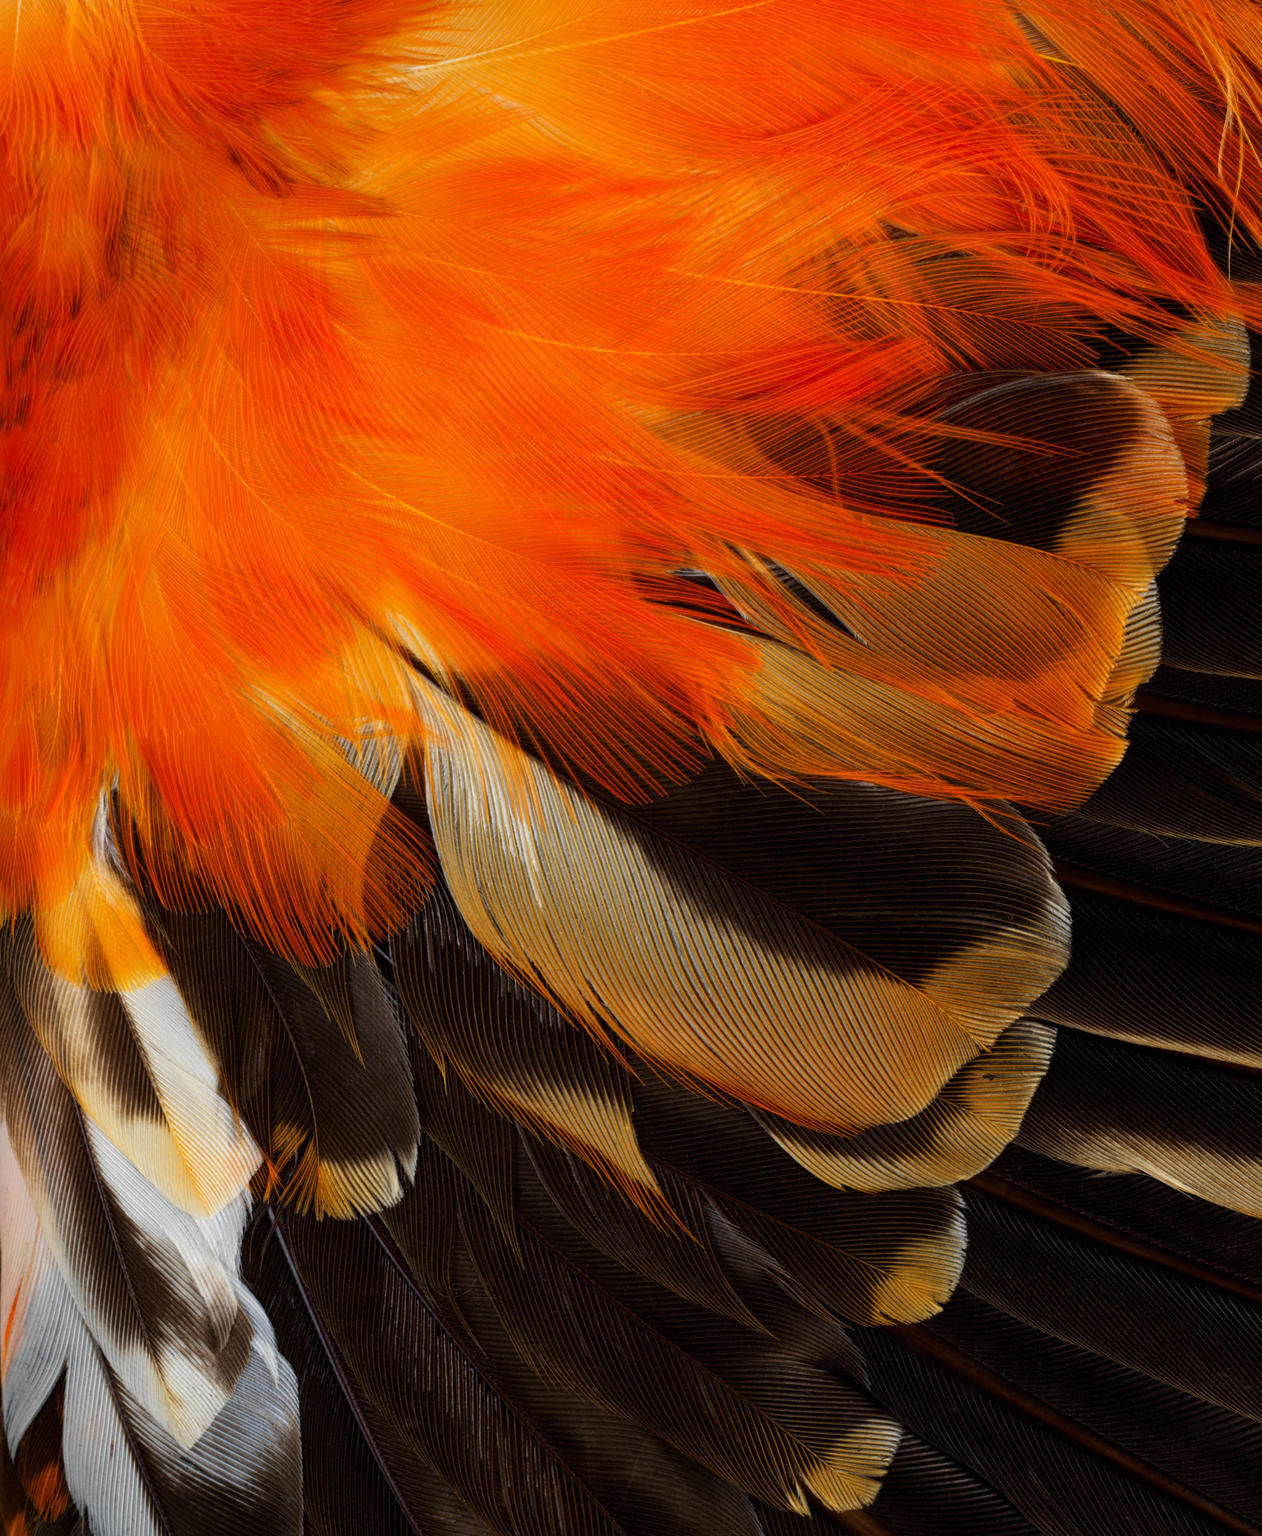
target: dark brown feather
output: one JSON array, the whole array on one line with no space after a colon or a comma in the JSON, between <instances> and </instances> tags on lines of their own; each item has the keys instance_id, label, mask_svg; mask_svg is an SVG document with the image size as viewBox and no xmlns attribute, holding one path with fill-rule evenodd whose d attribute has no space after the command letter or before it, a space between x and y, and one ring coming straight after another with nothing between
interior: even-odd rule
<instances>
[{"instance_id":1,"label":"dark brown feather","mask_svg":"<svg viewBox=\"0 0 1262 1536\"><path fill-rule=\"evenodd\" d=\"M235 928L224 912L159 913L149 907L155 940L220 1070L223 1090L267 1156L276 1178L300 1206L343 1216L393 1203L401 1193L400 1173L411 1169L419 1130L403 1032L374 965L366 956L344 958L323 973L299 970Z\"/></svg>"}]
</instances>

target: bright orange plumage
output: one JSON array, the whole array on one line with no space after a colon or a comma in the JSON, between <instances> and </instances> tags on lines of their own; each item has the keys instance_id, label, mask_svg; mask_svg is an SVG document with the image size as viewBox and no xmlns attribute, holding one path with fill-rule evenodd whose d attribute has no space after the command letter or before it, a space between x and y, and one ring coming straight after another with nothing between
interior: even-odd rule
<instances>
[{"instance_id":1,"label":"bright orange plumage","mask_svg":"<svg viewBox=\"0 0 1262 1536\"><path fill-rule=\"evenodd\" d=\"M1154 583L1206 488L1211 419L1241 406L1262 291L1230 254L1262 238L1262 22L1254 0L1068 0L1020 11L1004 0L440 0L9 0L0 19L0 914L28 953L12 983L33 1033L7 1069L69 1098L189 1220L212 1220L255 1171L338 1217L389 1205L417 1169L411 1090L383 1149L320 1150L318 1088L258 1111L273 1081L215 1013L214 989L171 936L220 908L243 1018L287 1017L296 976L317 989L313 1061L357 1042L367 952L451 895L461 935L585 1035L564 1092L519 1072L488 1088L495 1048L420 1032L475 1098L619 1183L651 1213L680 1195L636 1145L620 1054L756 1115L796 1162L849 1188L902 1189L933 1182L898 1137L968 1145L938 1182L974 1173L1013 1133L1051 1047L1021 1021L1065 965L1067 909L1014 803L1042 822L1080 805L1121 762L1132 701L1161 654ZM837 785L896 823L923 799L932 857L902 896L884 895L860 817L831 849L862 889L790 900L754 850L697 849L712 778L721 805L811 803ZM74 1232L29 1103L8 1114L30 1269L5 1294L39 1296L40 1230L67 1271ZM835 1508L873 1493L895 1432L868 1428L855 1470L830 1462L741 1486L805 1512L805 1488ZM96 1063L113 995L129 1000L128 1098ZM159 1364L140 1384L191 1445L211 1419L184 1406ZM965 870L961 925L925 960L933 902ZM990 1050L1013 1059L1012 1107L996 1110L972 1073ZM412 1071L396 1041L371 1091ZM555 1346L501 1318L530 1359ZM215 1378L223 1413L244 1365ZM719 1449L698 1460L737 1481Z\"/></svg>"},{"instance_id":2,"label":"bright orange plumage","mask_svg":"<svg viewBox=\"0 0 1262 1536\"><path fill-rule=\"evenodd\" d=\"M728 746L757 660L747 643L664 607L685 568L746 572L735 550L771 551L795 567L885 572L913 587L938 548L885 519L915 513L924 486L906 465L933 459L932 433L903 424L931 384L951 367L1074 367L1098 324L1160 325L1156 300L1230 304L1159 150L1248 228L1257 215L1239 113L1253 101L1252 10L1063 7L1041 27L994 3L898 8L795 3L581 6L98 6L41 2L10 9L0 53L6 109L2 280L7 333L5 623L2 886L8 908L55 907L86 856L98 798L115 784L170 886L200 880L296 953L325 952L334 932L382 932L424 883L424 857L341 761L334 740L416 732L399 640L429 665L464 679L495 718L522 722L619 791L695 754L695 735ZM960 711L1035 719L1100 773L1114 756L1074 699L1100 690L1135 584L1067 595L1099 638L1092 655L1049 655L1054 691L1029 672L1029 633L1006 686L953 687ZM832 425L839 500L795 481L785 421ZM763 772L851 772L835 755L807 763L764 715L754 767ZM1061 804L1056 785L1028 761L999 792ZM877 768L887 782L951 782L942 762ZM1126 52L1144 47L1145 101L1127 87ZM876 681L908 688L907 676L878 658Z\"/></svg>"}]
</instances>

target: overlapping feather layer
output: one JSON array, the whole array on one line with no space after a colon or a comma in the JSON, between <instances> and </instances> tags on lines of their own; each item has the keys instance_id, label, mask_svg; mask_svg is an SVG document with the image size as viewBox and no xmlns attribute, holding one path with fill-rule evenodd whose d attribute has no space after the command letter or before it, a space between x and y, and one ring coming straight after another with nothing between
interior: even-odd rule
<instances>
[{"instance_id":1,"label":"overlapping feather layer","mask_svg":"<svg viewBox=\"0 0 1262 1536\"><path fill-rule=\"evenodd\" d=\"M1069 910L1031 821L1077 807L1121 761L1132 698L1160 659L1155 583L1206 483L1210 419L1241 402L1253 289L1219 275L1205 232L1219 215L1255 232L1256 16L1251 5L1062 4L1052 16L957 0L934 9L785 0L602 5L222 4L32 0L0 17L0 319L8 348L0 414L6 492L0 536L0 1060L5 1494L55 1520L73 1502L97 1534L414 1529L513 1536L763 1531L872 1500L900 1441L897 1366L873 1375L851 1331L932 1318L960 1281L966 1231L956 1190L1014 1138L1051 1055L1054 1021L1109 1034L1066 963ZM1126 1129L1052 1083L1024 1130L1027 1149L1145 1170L1223 1203L1230 1170L1173 1159L1136 1104ZM1210 631L1173 657L1230 669L1239 647ZM1024 1313L979 1267L970 1296ZM1253 1052L1220 1025L1218 1054ZM1202 815L1228 841L1220 799Z\"/></svg>"}]
</instances>

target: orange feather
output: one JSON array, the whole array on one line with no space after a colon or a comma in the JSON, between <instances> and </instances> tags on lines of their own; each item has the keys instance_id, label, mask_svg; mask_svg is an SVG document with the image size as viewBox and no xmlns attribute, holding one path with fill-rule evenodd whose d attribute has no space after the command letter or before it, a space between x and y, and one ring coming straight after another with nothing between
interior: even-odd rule
<instances>
[{"instance_id":1,"label":"orange feather","mask_svg":"<svg viewBox=\"0 0 1262 1536\"><path fill-rule=\"evenodd\" d=\"M1249 0L459 0L0 0L0 1500L7 1536L78 1512L102 1536L183 1530L679 1531L898 1530L1170 1529L1251 1514L1262 1326L1249 1310L1256 1178L1258 936L1257 392L1246 387L1262 341L1262 23Z\"/></svg>"},{"instance_id":2,"label":"orange feather","mask_svg":"<svg viewBox=\"0 0 1262 1536\"><path fill-rule=\"evenodd\" d=\"M1262 223L1249 131L1262 55L1248 4L1067 3L1019 18L997 0L881 4L811 0L456 3L169 4L28 0L0 16L0 318L8 344L0 417L6 496L0 563L0 909L61 911L82 874L101 797L117 794L136 853L175 900L208 888L272 941L309 960L396 924L426 881L426 848L341 760L342 741L420 736L397 643L437 675L459 679L487 718L631 797L695 760L704 743L778 732L775 701L757 718L757 649L737 631L680 611L687 568L744 581L744 552L914 589L938 556L896 520L920 515L936 431L924 392L946 369L1073 366L1104 323L1168 334L1168 303L1256 311L1256 296L1216 276L1187 187L1255 233ZM815 491L765 449L787 414L826 424L871 471L849 503ZM808 766L767 746L760 771L873 775L872 753L829 750ZM1054 658L1063 699L1102 696L1101 662ZM1079 748L1081 708L1040 702L1046 733ZM992 693L959 704L1003 718L1010 705ZM939 774L936 793L974 793Z\"/></svg>"}]
</instances>

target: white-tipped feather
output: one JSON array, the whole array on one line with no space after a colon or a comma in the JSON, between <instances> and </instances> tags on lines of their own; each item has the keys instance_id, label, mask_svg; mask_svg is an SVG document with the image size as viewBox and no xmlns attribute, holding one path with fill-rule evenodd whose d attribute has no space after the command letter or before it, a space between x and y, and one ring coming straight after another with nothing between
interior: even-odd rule
<instances>
[{"instance_id":1,"label":"white-tipped feather","mask_svg":"<svg viewBox=\"0 0 1262 1536\"><path fill-rule=\"evenodd\" d=\"M218 1089L218 1072L171 977L166 975L143 987L120 995L133 1029L197 1204L168 1191L171 1199L194 1215L211 1215L238 1197L262 1162L260 1150Z\"/></svg>"},{"instance_id":2,"label":"white-tipped feather","mask_svg":"<svg viewBox=\"0 0 1262 1536\"><path fill-rule=\"evenodd\" d=\"M188 1312L199 1324L200 1339L193 1333L146 1337L142 1343L126 1348L112 1346L106 1334L101 1344L113 1368L147 1410L183 1444L192 1445L222 1407L227 1395L207 1362L208 1351L215 1364L237 1329L248 1330L249 1324L239 1307L238 1250L248 1214L248 1201L240 1195L214 1217L199 1220L178 1209L155 1189L91 1122L85 1122L89 1144L98 1170L119 1208L150 1244L150 1256Z\"/></svg>"},{"instance_id":3,"label":"white-tipped feather","mask_svg":"<svg viewBox=\"0 0 1262 1536\"><path fill-rule=\"evenodd\" d=\"M3 1387L4 1429L10 1448L14 1450L56 1385L65 1364L61 1312L69 1297L41 1232L38 1217L27 1190L6 1128L0 1119L0 1316L4 1320L0 1341L0 1381Z\"/></svg>"},{"instance_id":4,"label":"white-tipped feather","mask_svg":"<svg viewBox=\"0 0 1262 1536\"><path fill-rule=\"evenodd\" d=\"M243 1311L253 1332L250 1354L230 1396L190 1443L182 1443L150 1415L114 1371L86 1323L43 1235L8 1136L0 1125L0 1295L4 1308L3 1393L6 1438L13 1453L59 1381L64 1380L62 1450L67 1486L95 1536L166 1536L173 1530L232 1530L240 1536L287 1536L301 1525L299 1406L295 1374L278 1352L270 1322L253 1297L206 1255L239 1239L242 1207L215 1219L218 1233L199 1232L203 1253L187 1228L172 1237L224 1313ZM121 1156L112 1147L103 1157L116 1177ZM186 1362L172 1358L176 1376L188 1374ZM187 1512L201 1508L198 1523L189 1523Z\"/></svg>"},{"instance_id":5,"label":"white-tipped feather","mask_svg":"<svg viewBox=\"0 0 1262 1536\"><path fill-rule=\"evenodd\" d=\"M0 1033L5 1048L0 1073L12 1149L46 1240L74 1303L107 1363L138 1401L183 1444L192 1445L227 1401L248 1358L252 1325L238 1305L238 1245L248 1212L242 1198L211 1218L193 1218L166 1199L80 1110L16 1009L8 1009Z\"/></svg>"},{"instance_id":6,"label":"white-tipped feather","mask_svg":"<svg viewBox=\"0 0 1262 1536\"><path fill-rule=\"evenodd\" d=\"M262 1160L258 1148L219 1090L217 1070L172 979L167 974L139 988L113 996L73 984L45 966L34 943L14 944L13 982L25 1016L78 1102L134 1164L180 1208L200 1217L213 1214L244 1188Z\"/></svg>"}]
</instances>

